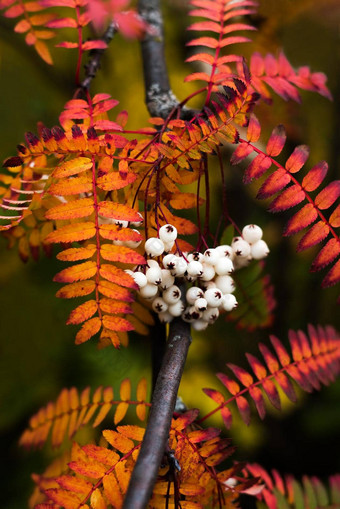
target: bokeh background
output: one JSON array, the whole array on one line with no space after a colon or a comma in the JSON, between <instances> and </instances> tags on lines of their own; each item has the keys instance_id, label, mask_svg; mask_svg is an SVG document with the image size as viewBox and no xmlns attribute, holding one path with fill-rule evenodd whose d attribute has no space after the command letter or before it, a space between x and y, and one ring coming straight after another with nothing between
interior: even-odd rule
<instances>
[{"instance_id":1,"label":"bokeh background","mask_svg":"<svg viewBox=\"0 0 340 509\"><path fill-rule=\"evenodd\" d=\"M0 370L0 426L3 451L0 463L6 479L2 484L1 508L16 509L27 507L27 499L32 489L30 472L42 472L56 453L50 449L29 453L19 450L17 442L31 415L50 400L54 400L63 387L111 385L117 388L125 376L137 381L142 376L150 377L149 338L131 336L130 348L117 351L112 348L98 351L94 340L78 347L74 345L75 329L64 323L74 303L55 299L57 284L51 280L62 264L53 258L22 264L15 251L6 250L6 242L0 238L0 335L1 339ZM274 333L287 344L287 329L306 329L306 323L340 325L339 307L335 303L339 289L320 290L320 283L324 274L310 274L308 269L316 253L311 250L296 256L297 239L282 238L285 214L271 215L266 211L265 204L254 199L258 185L243 187L240 168L226 168L230 213L240 226L253 222L261 225L272 251L265 268L275 286L276 307L274 324L269 328L248 333L221 319L205 333L195 333L180 391L181 396L188 407L199 407L203 413L212 408L210 401L201 391L202 387L222 388L214 373L226 370L225 363L232 362L247 368L244 352L258 353L258 341L267 342L269 334ZM326 72L334 99L333 103L313 93L302 92L302 105L287 103L276 97L272 107L262 105L258 111L265 137L277 123L285 123L289 136L287 154L298 144L305 143L311 146L310 166L323 158L329 162L329 180L340 178L340 27L340 6L338 0L260 0L259 15L252 20L260 31L254 35L254 44L236 48L248 55L253 51L278 53L282 47L293 66L309 64L311 69ZM262 423L254 412L251 427L245 426L235 413L233 427L226 435L231 436L238 449L234 459L261 462L266 468L276 468L283 473L318 475L323 479L340 470L340 381L311 395L301 394L297 406L284 400L282 413L268 408L268 415ZM15 154L15 146L23 140L25 131L35 131L38 120L49 126L55 125L65 102L70 99L74 91L75 53L71 50L53 49L55 67L46 65L13 29L12 20L0 18L0 151L2 159ZM120 100L120 107L130 112L129 127L133 129L147 125L139 44L117 36L105 56L101 70L93 84L93 92L106 92ZM184 77L194 69L183 61L191 54L186 46L190 33L185 30L190 21L187 15L187 2L183 0L163 1L166 37L166 53L171 83L175 94L182 100L196 85L183 83ZM90 432L81 431L79 441L95 438ZM220 417L215 417L208 424L221 427ZM218 197L220 186L216 179L212 193ZM219 210L213 210L212 225L218 221Z\"/></svg>"}]
</instances>

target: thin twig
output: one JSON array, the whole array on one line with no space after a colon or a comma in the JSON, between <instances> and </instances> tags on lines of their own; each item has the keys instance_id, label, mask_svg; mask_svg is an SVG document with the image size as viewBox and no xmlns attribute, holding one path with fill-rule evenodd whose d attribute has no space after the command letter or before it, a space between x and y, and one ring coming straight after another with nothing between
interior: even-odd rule
<instances>
[{"instance_id":1,"label":"thin twig","mask_svg":"<svg viewBox=\"0 0 340 509\"><path fill-rule=\"evenodd\" d=\"M191 342L190 325L179 318L175 318L170 324L169 336L166 350L153 395L148 425L145 434L137 461L131 477L129 486L124 501L123 509L145 509L152 494L153 486L156 481L158 470L162 460L169 433L171 421L175 406L177 393L188 351Z\"/></svg>"},{"instance_id":2,"label":"thin twig","mask_svg":"<svg viewBox=\"0 0 340 509\"><path fill-rule=\"evenodd\" d=\"M84 80L80 84L80 89L85 90L89 90L92 81L100 67L102 57L106 50L106 49L96 49L92 50L90 54L90 58L89 62L85 66L85 76ZM112 21L103 35L100 40L108 44L110 43L117 31L117 27L116 22Z\"/></svg>"}]
</instances>

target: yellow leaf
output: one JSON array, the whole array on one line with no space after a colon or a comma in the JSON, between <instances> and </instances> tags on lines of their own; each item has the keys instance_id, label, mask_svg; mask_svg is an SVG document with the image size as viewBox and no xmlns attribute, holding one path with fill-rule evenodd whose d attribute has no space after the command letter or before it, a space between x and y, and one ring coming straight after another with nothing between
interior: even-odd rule
<instances>
[{"instance_id":1,"label":"yellow leaf","mask_svg":"<svg viewBox=\"0 0 340 509\"><path fill-rule=\"evenodd\" d=\"M97 302L94 300L90 300L80 305L71 312L67 321L66 324L79 324L87 320L93 316L97 312L98 308Z\"/></svg>"},{"instance_id":2,"label":"yellow leaf","mask_svg":"<svg viewBox=\"0 0 340 509\"><path fill-rule=\"evenodd\" d=\"M197 195L193 193L177 193L170 201L170 205L175 209L181 210L184 209L189 209L197 206ZM201 198L199 198L199 202L200 206L202 204L204 200Z\"/></svg>"},{"instance_id":3,"label":"yellow leaf","mask_svg":"<svg viewBox=\"0 0 340 509\"><path fill-rule=\"evenodd\" d=\"M37 40L34 44L34 46L37 52L42 59L47 63L51 65L53 64L53 61L51 55L47 46L45 43L39 40Z\"/></svg>"},{"instance_id":4,"label":"yellow leaf","mask_svg":"<svg viewBox=\"0 0 340 509\"><path fill-rule=\"evenodd\" d=\"M45 239L45 243L64 243L75 242L84 240L89 239L95 236L96 232L95 223L93 222L83 222L81 223L73 223L62 227L54 231L47 235Z\"/></svg>"},{"instance_id":5,"label":"yellow leaf","mask_svg":"<svg viewBox=\"0 0 340 509\"><path fill-rule=\"evenodd\" d=\"M125 437L119 433L115 431L111 430L104 430L103 433L104 438L107 440L112 447L123 453L127 453L133 449L134 445L133 441Z\"/></svg>"},{"instance_id":6,"label":"yellow leaf","mask_svg":"<svg viewBox=\"0 0 340 509\"><path fill-rule=\"evenodd\" d=\"M52 177L61 178L72 176L88 170L92 168L93 164L90 158L83 157L79 157L65 162L60 165L61 166L56 167L52 174Z\"/></svg>"},{"instance_id":7,"label":"yellow leaf","mask_svg":"<svg viewBox=\"0 0 340 509\"><path fill-rule=\"evenodd\" d=\"M70 219L87 217L91 215L94 210L94 202L92 198L85 198L83 199L75 200L65 203L63 203L50 209L46 211L45 216L47 219L54 220L63 220Z\"/></svg>"},{"instance_id":8,"label":"yellow leaf","mask_svg":"<svg viewBox=\"0 0 340 509\"><path fill-rule=\"evenodd\" d=\"M57 483L63 488L74 493L80 493L85 494L92 489L92 484L84 479L78 477L67 475L63 475L56 478Z\"/></svg>"},{"instance_id":9,"label":"yellow leaf","mask_svg":"<svg viewBox=\"0 0 340 509\"><path fill-rule=\"evenodd\" d=\"M104 327L110 330L117 331L128 331L133 330L133 327L128 320L125 319L120 317L114 317L109 315L105 315L102 317L103 325Z\"/></svg>"},{"instance_id":10,"label":"yellow leaf","mask_svg":"<svg viewBox=\"0 0 340 509\"><path fill-rule=\"evenodd\" d=\"M122 402L117 405L117 406L114 417L114 424L116 425L123 420L125 416L129 406L129 404L124 402Z\"/></svg>"},{"instance_id":11,"label":"yellow leaf","mask_svg":"<svg viewBox=\"0 0 340 509\"><path fill-rule=\"evenodd\" d=\"M137 389L137 401L146 401L147 395L147 381L145 377L144 377L138 382Z\"/></svg>"},{"instance_id":12,"label":"yellow leaf","mask_svg":"<svg viewBox=\"0 0 340 509\"><path fill-rule=\"evenodd\" d=\"M92 494L90 499L91 503L91 507L94 509L107 509L107 506L101 493L99 489L96 489Z\"/></svg>"},{"instance_id":13,"label":"yellow leaf","mask_svg":"<svg viewBox=\"0 0 340 509\"><path fill-rule=\"evenodd\" d=\"M101 320L97 317L93 318L92 318L86 322L84 324L81 329L77 333L75 342L76 344L80 344L88 340L92 337L100 330L101 326Z\"/></svg>"},{"instance_id":14,"label":"yellow leaf","mask_svg":"<svg viewBox=\"0 0 340 509\"><path fill-rule=\"evenodd\" d=\"M132 230L128 228L119 228L119 225L102 224L99 228L99 232L102 238L110 240L131 241L138 242L141 240L141 236L139 232Z\"/></svg>"},{"instance_id":15,"label":"yellow leaf","mask_svg":"<svg viewBox=\"0 0 340 509\"><path fill-rule=\"evenodd\" d=\"M137 177L136 175L130 172L127 174L125 178L122 178L118 172L112 172L108 174L98 178L97 183L98 187L105 191L111 191L120 189L125 187L129 185L135 181Z\"/></svg>"},{"instance_id":16,"label":"yellow leaf","mask_svg":"<svg viewBox=\"0 0 340 509\"><path fill-rule=\"evenodd\" d=\"M105 313L113 314L128 313L132 313L133 311L131 307L127 304L125 302L115 301L111 299L107 298L102 298L100 301L100 306L101 310Z\"/></svg>"},{"instance_id":17,"label":"yellow leaf","mask_svg":"<svg viewBox=\"0 0 340 509\"><path fill-rule=\"evenodd\" d=\"M109 264L102 264L99 270L100 275L105 279L125 287L137 289L138 287L135 282L133 278L123 270Z\"/></svg>"},{"instance_id":18,"label":"yellow leaf","mask_svg":"<svg viewBox=\"0 0 340 509\"><path fill-rule=\"evenodd\" d=\"M83 451L88 455L88 457L94 460L107 465L112 466L120 460L120 456L117 453L110 449L92 444L89 444L82 447Z\"/></svg>"},{"instance_id":19,"label":"yellow leaf","mask_svg":"<svg viewBox=\"0 0 340 509\"><path fill-rule=\"evenodd\" d=\"M113 343L112 344L115 348L119 348L120 346L120 339L118 333L114 331L111 331L107 329L103 329L102 333L101 334L101 338L100 338L103 342L106 338L109 342Z\"/></svg>"},{"instance_id":20,"label":"yellow leaf","mask_svg":"<svg viewBox=\"0 0 340 509\"><path fill-rule=\"evenodd\" d=\"M110 473L103 478L103 482L104 492L108 500L111 504L114 509L121 509L123 502L123 496L120 489L118 482L114 473Z\"/></svg>"},{"instance_id":21,"label":"yellow leaf","mask_svg":"<svg viewBox=\"0 0 340 509\"><path fill-rule=\"evenodd\" d=\"M62 179L55 183L51 184L48 190L49 194L57 196L67 196L79 194L87 192L92 191L93 187L93 183L90 175L88 176L77 177L70 179Z\"/></svg>"},{"instance_id":22,"label":"yellow leaf","mask_svg":"<svg viewBox=\"0 0 340 509\"><path fill-rule=\"evenodd\" d=\"M127 302L132 302L133 298L130 293L129 290L109 281L101 280L98 285L98 291L103 295L112 299L121 300Z\"/></svg>"},{"instance_id":23,"label":"yellow leaf","mask_svg":"<svg viewBox=\"0 0 340 509\"><path fill-rule=\"evenodd\" d=\"M143 440L145 432L145 428L135 425L126 425L122 426L117 426L117 431L122 434L122 435L135 441L140 442Z\"/></svg>"},{"instance_id":24,"label":"yellow leaf","mask_svg":"<svg viewBox=\"0 0 340 509\"><path fill-rule=\"evenodd\" d=\"M125 378L121 383L120 388L120 397L122 401L129 401L131 398L131 382L129 378Z\"/></svg>"},{"instance_id":25,"label":"yellow leaf","mask_svg":"<svg viewBox=\"0 0 340 509\"><path fill-rule=\"evenodd\" d=\"M65 283L66 282L71 282L85 280L89 279L95 275L97 271L97 267L96 263L92 261L86 262L69 267L63 270L56 275L53 280L59 282Z\"/></svg>"}]
</instances>

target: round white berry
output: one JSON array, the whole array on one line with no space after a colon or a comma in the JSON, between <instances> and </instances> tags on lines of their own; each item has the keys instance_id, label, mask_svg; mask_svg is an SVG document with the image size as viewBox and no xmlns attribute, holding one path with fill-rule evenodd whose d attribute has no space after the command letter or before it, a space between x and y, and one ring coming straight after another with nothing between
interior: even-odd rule
<instances>
[{"instance_id":1,"label":"round white berry","mask_svg":"<svg viewBox=\"0 0 340 509\"><path fill-rule=\"evenodd\" d=\"M221 257L227 257L233 260L234 256L234 252L231 246L229 245L221 245L216 247L216 250Z\"/></svg>"},{"instance_id":2,"label":"round white berry","mask_svg":"<svg viewBox=\"0 0 340 509\"><path fill-rule=\"evenodd\" d=\"M208 322L202 319L197 319L199 320L194 320L192 323L192 328L197 331L201 331L206 329L209 324L208 323Z\"/></svg>"},{"instance_id":3,"label":"round white berry","mask_svg":"<svg viewBox=\"0 0 340 509\"><path fill-rule=\"evenodd\" d=\"M140 289L144 287L148 284L148 281L146 275L142 272L134 272L132 275L136 284L138 285Z\"/></svg>"},{"instance_id":4,"label":"round white berry","mask_svg":"<svg viewBox=\"0 0 340 509\"><path fill-rule=\"evenodd\" d=\"M190 288L189 288L186 293L186 300L189 304L193 305L197 299L202 298L203 298L204 294L201 288L197 287L198 286L194 286Z\"/></svg>"},{"instance_id":5,"label":"round white berry","mask_svg":"<svg viewBox=\"0 0 340 509\"><path fill-rule=\"evenodd\" d=\"M188 264L187 263L185 259L181 256L175 256L175 266L173 269L169 269L171 270L171 274L176 277L176 276L180 277L184 275L187 269Z\"/></svg>"},{"instance_id":6,"label":"round white berry","mask_svg":"<svg viewBox=\"0 0 340 509\"><path fill-rule=\"evenodd\" d=\"M151 259L147 259L147 268L158 268L156 269L160 268L159 263L155 260Z\"/></svg>"},{"instance_id":7,"label":"round white berry","mask_svg":"<svg viewBox=\"0 0 340 509\"><path fill-rule=\"evenodd\" d=\"M202 264L203 269L202 276L201 274L200 280L203 281L211 281L215 276L215 269L213 265L205 263Z\"/></svg>"},{"instance_id":8,"label":"round white berry","mask_svg":"<svg viewBox=\"0 0 340 509\"><path fill-rule=\"evenodd\" d=\"M219 311L217 307L208 307L206 311L203 312L202 319L206 321L211 324L215 322L219 316Z\"/></svg>"},{"instance_id":9,"label":"round white berry","mask_svg":"<svg viewBox=\"0 0 340 509\"><path fill-rule=\"evenodd\" d=\"M139 292L142 297L146 299L150 299L154 298L157 294L158 293L158 289L157 285L148 283L148 284L141 288Z\"/></svg>"},{"instance_id":10,"label":"round white berry","mask_svg":"<svg viewBox=\"0 0 340 509\"><path fill-rule=\"evenodd\" d=\"M138 247L141 244L142 240L137 241L133 241L129 240L131 241L126 241L124 242L124 246L127 247L134 249Z\"/></svg>"},{"instance_id":11,"label":"round white berry","mask_svg":"<svg viewBox=\"0 0 340 509\"><path fill-rule=\"evenodd\" d=\"M170 287L174 284L175 280L175 278L173 277L168 269L161 269L161 280L160 287L163 291Z\"/></svg>"},{"instance_id":12,"label":"round white berry","mask_svg":"<svg viewBox=\"0 0 340 509\"><path fill-rule=\"evenodd\" d=\"M159 313L167 311L168 307L168 304L160 297L156 297L153 301L152 305L152 309L157 313Z\"/></svg>"},{"instance_id":13,"label":"round white berry","mask_svg":"<svg viewBox=\"0 0 340 509\"><path fill-rule=\"evenodd\" d=\"M163 257L163 265L165 269L172 270L175 268L176 264L176 259L177 259L176 255L172 254L168 254Z\"/></svg>"},{"instance_id":14,"label":"round white berry","mask_svg":"<svg viewBox=\"0 0 340 509\"><path fill-rule=\"evenodd\" d=\"M209 306L213 307L217 307L221 304L223 295L221 291L219 289L215 288L211 288L207 290L206 290L204 294L204 298L205 298Z\"/></svg>"},{"instance_id":15,"label":"round white berry","mask_svg":"<svg viewBox=\"0 0 340 509\"><path fill-rule=\"evenodd\" d=\"M190 283L192 283L197 280L197 277L195 276L191 276L188 274L185 275L186 280Z\"/></svg>"},{"instance_id":16,"label":"round white berry","mask_svg":"<svg viewBox=\"0 0 340 509\"><path fill-rule=\"evenodd\" d=\"M203 268L202 264L198 261L193 260L187 264L187 269L188 275L193 277L197 277L201 276L203 272Z\"/></svg>"},{"instance_id":17,"label":"round white berry","mask_svg":"<svg viewBox=\"0 0 340 509\"><path fill-rule=\"evenodd\" d=\"M189 254L188 254L187 258L189 262L194 261L201 262L201 264L204 260L204 258L203 254L197 251L194 252Z\"/></svg>"},{"instance_id":18,"label":"round white berry","mask_svg":"<svg viewBox=\"0 0 340 509\"><path fill-rule=\"evenodd\" d=\"M195 301L194 306L197 311L202 312L206 310L208 306L208 304L205 298L199 298Z\"/></svg>"},{"instance_id":19,"label":"round white berry","mask_svg":"<svg viewBox=\"0 0 340 509\"><path fill-rule=\"evenodd\" d=\"M251 249L249 243L245 241L242 237L235 237L232 242L232 247L235 254L235 256L239 256L245 258L247 258L250 254Z\"/></svg>"},{"instance_id":20,"label":"round white berry","mask_svg":"<svg viewBox=\"0 0 340 509\"><path fill-rule=\"evenodd\" d=\"M255 244L258 240L262 239L263 233L262 229L258 226L254 224L250 224L245 226L242 231L242 235L245 241L246 241L250 244Z\"/></svg>"},{"instance_id":21,"label":"round white berry","mask_svg":"<svg viewBox=\"0 0 340 509\"><path fill-rule=\"evenodd\" d=\"M159 320L163 323L168 323L172 321L173 319L173 317L169 311L165 311L158 314L158 316Z\"/></svg>"},{"instance_id":22,"label":"round white berry","mask_svg":"<svg viewBox=\"0 0 340 509\"><path fill-rule=\"evenodd\" d=\"M202 312L198 311L195 306L192 306L188 308L187 311L190 315L193 320L196 320L202 317Z\"/></svg>"},{"instance_id":23,"label":"round white berry","mask_svg":"<svg viewBox=\"0 0 340 509\"><path fill-rule=\"evenodd\" d=\"M223 309L228 312L235 308L237 305L237 301L234 295L232 294L226 294L223 296L222 307Z\"/></svg>"},{"instance_id":24,"label":"round white berry","mask_svg":"<svg viewBox=\"0 0 340 509\"><path fill-rule=\"evenodd\" d=\"M256 241L251 247L251 255L253 259L258 260L264 258L268 255L269 251L269 249L265 241L261 240Z\"/></svg>"},{"instance_id":25,"label":"round white berry","mask_svg":"<svg viewBox=\"0 0 340 509\"><path fill-rule=\"evenodd\" d=\"M181 296L181 291L179 287L175 285L173 285L166 290L164 291L162 296L165 302L170 305L174 304L180 300Z\"/></svg>"},{"instance_id":26,"label":"round white berry","mask_svg":"<svg viewBox=\"0 0 340 509\"><path fill-rule=\"evenodd\" d=\"M155 257L160 256L164 251L164 244L162 240L158 238L154 237L150 237L145 243L145 250L148 256Z\"/></svg>"},{"instance_id":27,"label":"round white berry","mask_svg":"<svg viewBox=\"0 0 340 509\"><path fill-rule=\"evenodd\" d=\"M181 316L184 310L184 305L182 301L180 299L179 301L174 304L173 304L168 307L168 311L172 316L176 317Z\"/></svg>"},{"instance_id":28,"label":"round white berry","mask_svg":"<svg viewBox=\"0 0 340 509\"><path fill-rule=\"evenodd\" d=\"M162 279L162 275L160 267L159 266L157 267L152 267L147 269L145 273L148 283L151 284L159 285L161 283Z\"/></svg>"},{"instance_id":29,"label":"round white berry","mask_svg":"<svg viewBox=\"0 0 340 509\"><path fill-rule=\"evenodd\" d=\"M176 240L177 236L177 230L174 226L170 224L166 224L159 229L159 238L164 242L171 242Z\"/></svg>"},{"instance_id":30,"label":"round white berry","mask_svg":"<svg viewBox=\"0 0 340 509\"><path fill-rule=\"evenodd\" d=\"M204 261L206 264L215 265L217 261L220 257L220 255L216 249L212 248L213 249L207 249L204 254Z\"/></svg>"},{"instance_id":31,"label":"round white berry","mask_svg":"<svg viewBox=\"0 0 340 509\"><path fill-rule=\"evenodd\" d=\"M223 294L229 293L233 293L235 289L235 284L233 278L228 275L220 275L215 278L215 282L218 289L220 289Z\"/></svg>"},{"instance_id":32,"label":"round white berry","mask_svg":"<svg viewBox=\"0 0 340 509\"><path fill-rule=\"evenodd\" d=\"M216 265L215 263L215 268L216 274L221 275L226 275L234 271L234 267L233 263L230 258L226 257L224 257L218 259Z\"/></svg>"}]
</instances>

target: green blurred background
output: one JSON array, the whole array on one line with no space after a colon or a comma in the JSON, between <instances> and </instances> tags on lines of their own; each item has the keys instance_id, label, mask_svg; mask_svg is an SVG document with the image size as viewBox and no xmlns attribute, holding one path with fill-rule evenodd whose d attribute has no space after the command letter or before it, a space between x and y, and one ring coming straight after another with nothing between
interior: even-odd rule
<instances>
[{"instance_id":1,"label":"green blurred background","mask_svg":"<svg viewBox=\"0 0 340 509\"><path fill-rule=\"evenodd\" d=\"M0 238L0 329L1 345L0 368L1 377L0 394L1 402L0 425L4 450L1 463L7 480L3 484L1 507L8 509L24 508L31 489L30 473L43 471L55 453L49 449L28 454L18 448L17 442L31 415L58 395L62 387L112 385L116 388L125 376L137 381L143 374L149 378L150 360L145 337L132 337L130 348L117 351L112 348L98 351L94 340L76 348L74 344L75 329L64 324L73 303L56 299L57 284L51 280L62 265L53 258L22 264L15 251L8 251L4 240ZM222 388L214 373L225 370L225 362L232 362L246 367L244 352L258 353L257 342L267 340L269 334L274 333L286 343L288 328L305 329L307 323L340 325L340 312L335 303L338 293L336 288L321 291L320 284L324 274L310 274L308 269L316 253L311 250L299 255L295 254L296 239L282 238L282 231L287 215L273 216L266 212L265 204L254 199L258 185L243 187L240 169L233 167L227 170L228 196L232 215L239 225L253 222L261 225L272 250L266 268L275 285L276 319L271 329L248 333L221 319L205 334L195 334L180 392L186 404L207 411L212 408L209 399L200 391L201 387ZM253 51L277 53L282 47L293 66L308 65L327 74L334 101L330 102L315 94L304 92L301 106L275 98L273 107L261 106L257 113L263 122L264 137L279 123L285 123L289 136L287 156L295 145L305 143L311 146L310 166L323 158L330 164L329 181L340 177L340 51L339 38L340 6L337 0L260 0L259 15L252 20L260 30L254 36L254 44L236 48L248 55ZM270 409L263 423L253 414L252 424L248 429L236 415L232 429L227 433L239 447L234 459L260 462L266 467L297 475L314 474L324 478L340 469L340 381L311 395L301 394L297 406L285 401L282 413ZM15 154L16 144L22 142L25 130L35 131L37 120L50 127L56 124L63 105L73 94L75 55L72 50L53 49L55 67L46 66L13 30L13 21L2 18L0 24L0 151L2 159ZM134 129L147 124L139 44L117 36L105 56L101 71L93 84L93 92L105 92L120 100L120 108L131 112L128 127ZM168 67L174 93L182 100L196 85L183 83L184 77L194 70L182 62L191 54L184 44L189 40L187 6L184 0L164 1ZM217 207L213 212L212 224L216 224L220 212ZM217 417L208 424L220 426L222 421ZM219 184L216 179L212 193L219 194Z\"/></svg>"}]
</instances>

